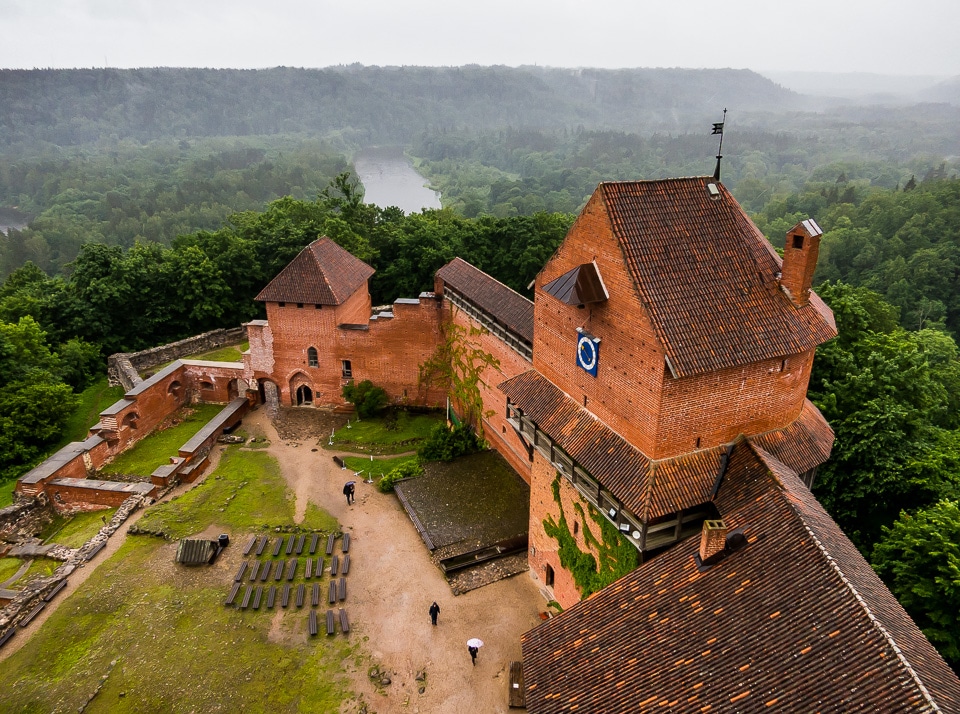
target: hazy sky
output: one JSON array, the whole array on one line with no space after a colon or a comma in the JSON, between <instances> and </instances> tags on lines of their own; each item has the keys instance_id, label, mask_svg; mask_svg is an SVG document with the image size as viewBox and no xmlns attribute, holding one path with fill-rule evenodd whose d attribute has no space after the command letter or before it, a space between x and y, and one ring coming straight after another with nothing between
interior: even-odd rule
<instances>
[{"instance_id":1,"label":"hazy sky","mask_svg":"<svg viewBox=\"0 0 960 714\"><path fill-rule=\"evenodd\" d=\"M960 75L960 0L673 0L247 0L0 0L0 68L184 66L253 68L277 66L320 67L358 62L369 65L442 65L483 64L618 67L726 67L755 69L948 75Z\"/></svg>"}]
</instances>

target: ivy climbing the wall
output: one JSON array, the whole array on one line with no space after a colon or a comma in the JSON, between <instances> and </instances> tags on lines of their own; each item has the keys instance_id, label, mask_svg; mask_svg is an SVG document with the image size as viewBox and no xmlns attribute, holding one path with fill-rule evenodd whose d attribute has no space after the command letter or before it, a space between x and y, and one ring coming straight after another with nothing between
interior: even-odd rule
<instances>
[{"instance_id":1,"label":"ivy climbing the wall","mask_svg":"<svg viewBox=\"0 0 960 714\"><path fill-rule=\"evenodd\" d=\"M599 557L599 564L594 554L581 552L569 527L560 497L560 480L558 475L551 485L554 498L560 510L559 523L549 516L543 521L544 532L559 543L558 553L562 567L571 573L583 600L639 566L639 551L620 534L614 525L605 519L592 505L581 499L581 503L575 503L574 507L582 529L585 542L596 550ZM599 528L600 538L596 537L588 524L587 513L582 504L586 504L590 518Z\"/></svg>"}]
</instances>

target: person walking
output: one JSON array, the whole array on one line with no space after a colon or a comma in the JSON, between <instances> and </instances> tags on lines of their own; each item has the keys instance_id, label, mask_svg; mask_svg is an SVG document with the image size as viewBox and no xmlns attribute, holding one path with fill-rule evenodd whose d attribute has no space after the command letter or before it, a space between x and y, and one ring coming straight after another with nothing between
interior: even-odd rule
<instances>
[{"instance_id":1,"label":"person walking","mask_svg":"<svg viewBox=\"0 0 960 714\"><path fill-rule=\"evenodd\" d=\"M471 657L473 666L476 666L476 660L478 652L478 648L473 646L468 646L468 650Z\"/></svg>"},{"instance_id":2,"label":"person walking","mask_svg":"<svg viewBox=\"0 0 960 714\"><path fill-rule=\"evenodd\" d=\"M430 607L429 612L433 627L437 625L438 616L440 612L440 608L437 602L435 600Z\"/></svg>"},{"instance_id":3,"label":"person walking","mask_svg":"<svg viewBox=\"0 0 960 714\"><path fill-rule=\"evenodd\" d=\"M355 486L354 482L347 482L343 488L343 494L345 495L348 505L352 504L354 500L355 490Z\"/></svg>"}]
</instances>

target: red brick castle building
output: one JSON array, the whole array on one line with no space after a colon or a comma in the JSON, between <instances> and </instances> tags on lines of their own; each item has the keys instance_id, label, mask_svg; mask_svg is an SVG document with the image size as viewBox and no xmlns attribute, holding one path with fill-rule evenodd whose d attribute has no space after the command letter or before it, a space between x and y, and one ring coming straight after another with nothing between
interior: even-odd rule
<instances>
[{"instance_id":1,"label":"red brick castle building","mask_svg":"<svg viewBox=\"0 0 960 714\"><path fill-rule=\"evenodd\" d=\"M435 353L451 323L474 329L473 345L494 356L499 366L482 372L483 435L531 485L529 562L532 574L567 611L522 638L527 705L533 712L708 711L960 711L960 682L808 490L817 469L829 456L834 434L806 394L816 346L837 334L831 310L810 290L822 232L812 219L790 230L782 260L721 183L710 178L600 184L556 253L537 276L533 303L458 258L437 271L435 290L373 314L366 284L373 270L326 238L311 244L261 292L268 320L251 322L243 377L269 404L339 404L345 381L370 379L399 403L443 404L446 390L420 385L418 367ZM583 556L593 556L593 574L583 572Z\"/></svg>"}]
</instances>

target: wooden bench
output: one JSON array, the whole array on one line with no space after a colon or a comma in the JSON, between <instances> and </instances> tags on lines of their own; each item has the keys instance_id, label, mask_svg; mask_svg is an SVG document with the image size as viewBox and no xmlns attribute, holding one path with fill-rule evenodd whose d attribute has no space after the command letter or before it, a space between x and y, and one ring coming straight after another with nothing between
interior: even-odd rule
<instances>
[{"instance_id":1,"label":"wooden bench","mask_svg":"<svg viewBox=\"0 0 960 714\"><path fill-rule=\"evenodd\" d=\"M268 542L268 538L265 536L261 536L259 540L257 545L256 554L258 557L261 556Z\"/></svg>"},{"instance_id":2,"label":"wooden bench","mask_svg":"<svg viewBox=\"0 0 960 714\"><path fill-rule=\"evenodd\" d=\"M253 599L252 605L252 609L258 610L261 602L263 587L258 585L255 589Z\"/></svg>"},{"instance_id":3,"label":"wooden bench","mask_svg":"<svg viewBox=\"0 0 960 714\"><path fill-rule=\"evenodd\" d=\"M304 577L308 580L312 578L312 574L313 562L312 558L307 558L305 566L305 573Z\"/></svg>"},{"instance_id":4,"label":"wooden bench","mask_svg":"<svg viewBox=\"0 0 960 714\"><path fill-rule=\"evenodd\" d=\"M42 599L46 602L49 602L63 589L67 586L67 580L63 579Z\"/></svg>"},{"instance_id":5,"label":"wooden bench","mask_svg":"<svg viewBox=\"0 0 960 714\"><path fill-rule=\"evenodd\" d=\"M308 631L310 636L316 636L318 632L318 627L316 611L315 610L311 610L308 616Z\"/></svg>"},{"instance_id":6,"label":"wooden bench","mask_svg":"<svg viewBox=\"0 0 960 714\"><path fill-rule=\"evenodd\" d=\"M277 590L276 586L271 585L267 592L267 597L266 606L268 609L272 609L275 603Z\"/></svg>"},{"instance_id":7,"label":"wooden bench","mask_svg":"<svg viewBox=\"0 0 960 714\"><path fill-rule=\"evenodd\" d=\"M337 589L335 581L330 581L329 585L328 596L328 604L333 605L336 601Z\"/></svg>"},{"instance_id":8,"label":"wooden bench","mask_svg":"<svg viewBox=\"0 0 960 714\"><path fill-rule=\"evenodd\" d=\"M248 563L245 561L241 563L241 564L235 577L235 582L239 582L243 577L248 567Z\"/></svg>"},{"instance_id":9,"label":"wooden bench","mask_svg":"<svg viewBox=\"0 0 960 714\"><path fill-rule=\"evenodd\" d=\"M291 581L294 579L296 572L298 563L298 559L292 559L288 561L286 573L286 580Z\"/></svg>"},{"instance_id":10,"label":"wooden bench","mask_svg":"<svg viewBox=\"0 0 960 714\"><path fill-rule=\"evenodd\" d=\"M339 556L333 556L331 561L330 572L331 576L335 576L338 574L339 566Z\"/></svg>"},{"instance_id":11,"label":"wooden bench","mask_svg":"<svg viewBox=\"0 0 960 714\"><path fill-rule=\"evenodd\" d=\"M224 603L225 606L229 606L234 604L237 595L241 586L241 582L236 581L232 587Z\"/></svg>"},{"instance_id":12,"label":"wooden bench","mask_svg":"<svg viewBox=\"0 0 960 714\"><path fill-rule=\"evenodd\" d=\"M281 595L281 607L286 608L288 607L291 587L289 583L285 583L282 588Z\"/></svg>"},{"instance_id":13,"label":"wooden bench","mask_svg":"<svg viewBox=\"0 0 960 714\"><path fill-rule=\"evenodd\" d=\"M315 573L315 577L322 577L324 570L324 561L323 557L318 557L316 562Z\"/></svg>"},{"instance_id":14,"label":"wooden bench","mask_svg":"<svg viewBox=\"0 0 960 714\"><path fill-rule=\"evenodd\" d=\"M245 609L249 606L252 595L253 590L250 586L246 586L242 600L240 605L240 609Z\"/></svg>"},{"instance_id":15,"label":"wooden bench","mask_svg":"<svg viewBox=\"0 0 960 714\"><path fill-rule=\"evenodd\" d=\"M349 533L344 533L342 537L342 553L348 553L350 545L351 537Z\"/></svg>"},{"instance_id":16,"label":"wooden bench","mask_svg":"<svg viewBox=\"0 0 960 714\"><path fill-rule=\"evenodd\" d=\"M344 577L340 577L338 581L338 597L340 601L344 601L346 597L346 581Z\"/></svg>"},{"instance_id":17,"label":"wooden bench","mask_svg":"<svg viewBox=\"0 0 960 714\"><path fill-rule=\"evenodd\" d=\"M344 462L343 461L341 457L334 455L333 458L334 461L337 466L341 467L341 469L345 468Z\"/></svg>"},{"instance_id":18,"label":"wooden bench","mask_svg":"<svg viewBox=\"0 0 960 714\"><path fill-rule=\"evenodd\" d=\"M273 557L277 558L280 554L283 545L283 538L279 537L275 545L273 552Z\"/></svg>"},{"instance_id":19,"label":"wooden bench","mask_svg":"<svg viewBox=\"0 0 960 714\"><path fill-rule=\"evenodd\" d=\"M297 586L295 603L296 607L300 608L304 605L305 597L305 585L301 583Z\"/></svg>"},{"instance_id":20,"label":"wooden bench","mask_svg":"<svg viewBox=\"0 0 960 714\"><path fill-rule=\"evenodd\" d=\"M312 586L311 602L311 606L315 607L319 606L320 600L320 584L316 582Z\"/></svg>"},{"instance_id":21,"label":"wooden bench","mask_svg":"<svg viewBox=\"0 0 960 714\"><path fill-rule=\"evenodd\" d=\"M318 534L314 533L311 538L309 549L309 554L314 555L318 544L319 538Z\"/></svg>"},{"instance_id":22,"label":"wooden bench","mask_svg":"<svg viewBox=\"0 0 960 714\"><path fill-rule=\"evenodd\" d=\"M249 579L251 582L256 581L257 577L258 577L260 565L261 565L259 561L255 561L252 566L251 573Z\"/></svg>"},{"instance_id":23,"label":"wooden bench","mask_svg":"<svg viewBox=\"0 0 960 714\"><path fill-rule=\"evenodd\" d=\"M287 540L286 548L285 551L288 556L292 554L295 542L295 535L290 535Z\"/></svg>"},{"instance_id":24,"label":"wooden bench","mask_svg":"<svg viewBox=\"0 0 960 714\"><path fill-rule=\"evenodd\" d=\"M42 601L23 619L19 622L21 628L25 627L46 607L47 603Z\"/></svg>"},{"instance_id":25,"label":"wooden bench","mask_svg":"<svg viewBox=\"0 0 960 714\"><path fill-rule=\"evenodd\" d=\"M274 575L274 580L279 582L282 579L284 566L284 560L279 560L275 562L273 577Z\"/></svg>"},{"instance_id":26,"label":"wooden bench","mask_svg":"<svg viewBox=\"0 0 960 714\"><path fill-rule=\"evenodd\" d=\"M508 701L511 708L525 708L525 693L522 663L518 661L513 661L510 665Z\"/></svg>"},{"instance_id":27,"label":"wooden bench","mask_svg":"<svg viewBox=\"0 0 960 714\"><path fill-rule=\"evenodd\" d=\"M344 556L344 558L340 570L341 575L346 575L349 573L351 558L349 554Z\"/></svg>"},{"instance_id":28,"label":"wooden bench","mask_svg":"<svg viewBox=\"0 0 960 714\"><path fill-rule=\"evenodd\" d=\"M271 568L270 567L270 562L264 561L261 566L261 570L259 580L262 582L268 581L267 580L270 575Z\"/></svg>"},{"instance_id":29,"label":"wooden bench","mask_svg":"<svg viewBox=\"0 0 960 714\"><path fill-rule=\"evenodd\" d=\"M326 613L326 631L328 636L335 634L334 625L334 614L332 610L328 609Z\"/></svg>"},{"instance_id":30,"label":"wooden bench","mask_svg":"<svg viewBox=\"0 0 960 714\"><path fill-rule=\"evenodd\" d=\"M335 541L335 535L331 533L328 537L325 551L327 556L332 554Z\"/></svg>"},{"instance_id":31,"label":"wooden bench","mask_svg":"<svg viewBox=\"0 0 960 714\"><path fill-rule=\"evenodd\" d=\"M92 560L106 545L106 541L102 541L86 556L85 560L88 562Z\"/></svg>"},{"instance_id":32,"label":"wooden bench","mask_svg":"<svg viewBox=\"0 0 960 714\"><path fill-rule=\"evenodd\" d=\"M344 608L339 608L339 616L341 631L344 635L345 634L349 633L350 628L347 613Z\"/></svg>"},{"instance_id":33,"label":"wooden bench","mask_svg":"<svg viewBox=\"0 0 960 714\"><path fill-rule=\"evenodd\" d=\"M303 549L305 541L305 535L300 535L297 539L295 549L296 554L298 555L302 554Z\"/></svg>"},{"instance_id":34,"label":"wooden bench","mask_svg":"<svg viewBox=\"0 0 960 714\"><path fill-rule=\"evenodd\" d=\"M250 538L243 551L243 556L248 556L251 552L254 546L257 541L257 536L253 534Z\"/></svg>"},{"instance_id":35,"label":"wooden bench","mask_svg":"<svg viewBox=\"0 0 960 714\"><path fill-rule=\"evenodd\" d=\"M0 649L13 637L16 632L16 628L12 627L0 637Z\"/></svg>"}]
</instances>

